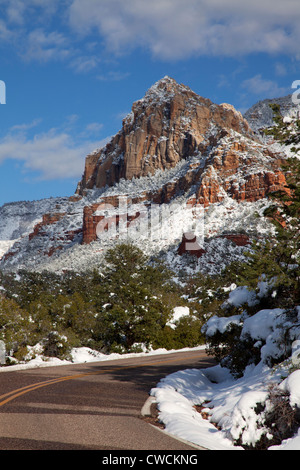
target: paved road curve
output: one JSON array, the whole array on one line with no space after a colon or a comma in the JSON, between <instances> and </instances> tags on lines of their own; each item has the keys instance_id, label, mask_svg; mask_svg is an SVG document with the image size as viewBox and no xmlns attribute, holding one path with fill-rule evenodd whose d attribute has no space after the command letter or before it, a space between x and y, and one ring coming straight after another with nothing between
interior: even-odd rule
<instances>
[{"instance_id":1,"label":"paved road curve","mask_svg":"<svg viewBox=\"0 0 300 470\"><path fill-rule=\"evenodd\" d=\"M0 373L0 450L190 450L194 448L170 436L151 426L140 417L142 408L149 395L150 389L156 385L162 377L175 371L195 367L202 368L213 365L213 361L201 350L188 352L103 362L80 364Z\"/></svg>"}]
</instances>

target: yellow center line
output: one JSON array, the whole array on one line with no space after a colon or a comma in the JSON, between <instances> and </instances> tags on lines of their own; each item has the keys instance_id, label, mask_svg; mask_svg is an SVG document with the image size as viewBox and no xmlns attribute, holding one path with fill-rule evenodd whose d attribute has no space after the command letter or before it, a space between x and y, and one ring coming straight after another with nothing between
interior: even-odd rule
<instances>
[{"instance_id":1,"label":"yellow center line","mask_svg":"<svg viewBox=\"0 0 300 470\"><path fill-rule=\"evenodd\" d=\"M11 391L0 396L0 407L20 396L43 387L70 380L74 380L80 378L93 375L97 375L123 370L135 368L140 368L146 366L152 366L174 362L178 362L178 358L172 359L148 363L144 363L136 365L117 367L110 369L79 374L61 377L59 378L51 379L33 384L17 389ZM204 357L200 355L196 357Z\"/></svg>"},{"instance_id":2,"label":"yellow center line","mask_svg":"<svg viewBox=\"0 0 300 470\"><path fill-rule=\"evenodd\" d=\"M0 402L0 406L2 406L8 402L22 395L34 390L54 384L70 380L79 378L90 375L94 375L107 372L109 371L103 371L101 372L97 372L81 374L77 374L73 376L68 376L40 382L23 387L12 391L7 393L0 396L0 400L6 398Z\"/></svg>"},{"instance_id":3,"label":"yellow center line","mask_svg":"<svg viewBox=\"0 0 300 470\"><path fill-rule=\"evenodd\" d=\"M34 386L36 386L40 384L49 384L54 383L59 379L53 379L51 380L46 381L42 382L39 382L35 384L31 384L27 386L25 386L21 388L8 392L2 395L0 395L0 400L15 393L20 391L29 389L28 392Z\"/></svg>"}]
</instances>

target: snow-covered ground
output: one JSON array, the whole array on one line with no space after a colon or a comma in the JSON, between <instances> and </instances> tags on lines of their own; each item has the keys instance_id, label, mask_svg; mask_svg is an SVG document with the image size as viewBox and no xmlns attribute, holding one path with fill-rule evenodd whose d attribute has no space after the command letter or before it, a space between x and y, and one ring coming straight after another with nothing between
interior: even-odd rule
<instances>
[{"instance_id":1,"label":"snow-covered ground","mask_svg":"<svg viewBox=\"0 0 300 470\"><path fill-rule=\"evenodd\" d=\"M233 444L233 439L239 437L241 430L247 440L254 443L261 435L264 429L260 427L254 409L257 403L265 400L268 393L268 385L277 379L280 383L279 375L261 364L247 372L243 378L234 380L227 370L217 366L206 369L188 369L170 375L163 379L151 392L154 397L160 412L160 419L165 425L165 430L171 434L210 450L243 450L243 448ZM285 390L289 391L294 402L300 403L300 369L282 381L280 386ZM300 428L298 434L293 438L283 441L281 445L271 446L268 450L300 450ZM207 412L209 418L205 419L193 406L202 403L208 403L201 412ZM216 422L223 428L219 431L212 422Z\"/></svg>"},{"instance_id":2,"label":"snow-covered ground","mask_svg":"<svg viewBox=\"0 0 300 470\"><path fill-rule=\"evenodd\" d=\"M268 391L268 385L272 382L280 382L282 371L275 371L261 364L247 371L243 378L237 380L232 377L227 369L216 366L205 369L186 369L167 376L158 383L156 387L149 391L156 403L160 414L160 419L165 425L165 430L175 436L210 450L242 450L244 449L233 445L233 440L239 433L243 427L247 429L247 439L255 441L262 431L257 425L253 408L256 403L265 399ZM121 355L117 354L105 355L87 348L77 348L72 351L72 361L62 361L56 358L46 360L38 355L32 360L25 364L20 364L0 368L0 372L40 367L45 367L76 363L107 361L132 357L162 354L171 354L178 351L167 351L161 349L146 353ZM290 392L291 400L295 403L300 404L300 370L294 372L281 382L281 387ZM278 446L269 447L269 450L300 450L300 429L297 435ZM205 403L206 408L202 411L208 411L209 419L204 419L194 406ZM211 422L218 422L222 424L222 430L217 429ZM205 349L204 345L193 349Z\"/></svg>"}]
</instances>

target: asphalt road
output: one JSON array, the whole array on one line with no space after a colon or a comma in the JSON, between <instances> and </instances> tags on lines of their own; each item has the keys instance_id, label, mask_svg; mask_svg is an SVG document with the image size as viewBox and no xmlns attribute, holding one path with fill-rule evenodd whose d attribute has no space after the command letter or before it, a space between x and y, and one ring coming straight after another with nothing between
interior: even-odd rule
<instances>
[{"instance_id":1,"label":"asphalt road","mask_svg":"<svg viewBox=\"0 0 300 470\"><path fill-rule=\"evenodd\" d=\"M204 351L195 351L173 353L166 355L151 356L113 361L71 365L0 373L0 450L193 450L193 446L172 437L153 426L141 418L141 410L149 395L149 391L158 383L161 378L175 371L190 368L202 368L213 365L213 360L205 355Z\"/></svg>"}]
</instances>

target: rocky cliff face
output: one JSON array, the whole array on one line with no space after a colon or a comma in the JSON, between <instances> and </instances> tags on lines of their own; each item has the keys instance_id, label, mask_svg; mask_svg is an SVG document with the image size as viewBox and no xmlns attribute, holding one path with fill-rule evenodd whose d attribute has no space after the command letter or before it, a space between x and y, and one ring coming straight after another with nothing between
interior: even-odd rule
<instances>
[{"instance_id":1,"label":"rocky cliff face","mask_svg":"<svg viewBox=\"0 0 300 470\"><path fill-rule=\"evenodd\" d=\"M195 202L206 205L221 201L224 191L237 200L254 201L265 196L277 186L284 186L284 178L279 169L280 157L258 143L248 123L238 111L228 104L217 105L197 95L187 87L179 84L169 77L165 77L150 88L144 98L133 104L131 113L124 119L122 129L105 147L97 153L87 156L84 175L78 186L77 193L84 196L89 189L115 185L122 179L129 180L155 174L156 170L167 170L173 168L184 160L188 163L185 174L174 182L168 182L156 191L145 194L146 199L159 203L168 203L178 193L187 191L193 186L197 186L194 196Z\"/></svg>"},{"instance_id":2,"label":"rocky cliff face","mask_svg":"<svg viewBox=\"0 0 300 470\"><path fill-rule=\"evenodd\" d=\"M229 131L233 130L243 135L251 136L252 132L246 120L231 106L226 104L216 105L209 100L199 96L187 87L179 84L169 77L165 77L150 88L144 98L134 103L131 112L123 121L122 130L98 153L87 156L84 174L82 180L79 184L77 192L83 196L86 189L99 188L106 186L112 186L123 178L127 179L137 178L151 174L160 169L166 170L174 167L183 159L187 159L198 154L203 153Z\"/></svg>"},{"instance_id":3,"label":"rocky cliff face","mask_svg":"<svg viewBox=\"0 0 300 470\"><path fill-rule=\"evenodd\" d=\"M29 266L33 269L79 269L98 264L106 249L118 241L131 239L148 252L172 251L180 255L191 251L202 264L217 253L216 245L212 250L203 244L205 239L216 239L218 244L227 243L226 253L222 252L222 259L226 258L233 245L240 248L246 244L236 240L244 240L243 231L261 233L264 228L253 214L266 204L266 198L270 192L285 188L285 179L280 167L285 155L259 139L245 118L229 104L217 105L166 76L150 88L143 99L137 101L133 104L131 113L123 120L122 128L103 149L87 156L84 173L74 197L61 199L31 217L36 223L16 238L15 243L4 237L2 245L4 255L0 264L1 269L14 269ZM187 250L186 243L186 233L193 234L195 250Z\"/></svg>"},{"instance_id":4,"label":"rocky cliff face","mask_svg":"<svg viewBox=\"0 0 300 470\"><path fill-rule=\"evenodd\" d=\"M269 192L284 188L285 179L280 169L281 157L258 141L248 123L238 111L228 104L217 105L206 99L199 96L187 87L179 84L169 77L165 77L150 88L144 98L134 103L130 114L124 119L122 129L101 151L87 157L84 174L76 192L83 196L94 188L114 187L123 180L130 180L156 174L159 170L166 171L184 166L184 170L161 184L157 188L143 191L139 194L138 200L151 202L157 204L167 204L180 195L189 193L188 203L206 207L212 204L221 202L228 196L237 201L254 202L267 196ZM96 228L104 216L95 215L97 203L84 210L83 243L89 243L97 239ZM102 200L107 201L104 191Z\"/></svg>"}]
</instances>

